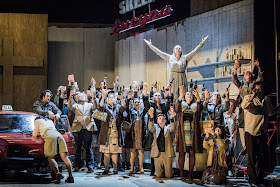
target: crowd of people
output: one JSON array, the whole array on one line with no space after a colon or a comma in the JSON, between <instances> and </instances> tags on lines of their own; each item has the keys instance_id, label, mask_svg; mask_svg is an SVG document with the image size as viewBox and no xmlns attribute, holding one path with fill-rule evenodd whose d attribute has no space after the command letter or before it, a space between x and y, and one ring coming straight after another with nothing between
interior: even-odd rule
<instances>
[{"instance_id":1,"label":"crowd of people","mask_svg":"<svg viewBox=\"0 0 280 187\"><path fill-rule=\"evenodd\" d=\"M262 81L262 72L258 61L254 62L254 71L246 73L241 83L237 76L237 69L241 67L238 59L234 65L232 81L240 91L236 98L229 98L229 88L222 96L217 92L209 93L207 89L199 90L192 85L188 87L184 84L175 89L171 82L161 94L155 87L153 91L148 92L148 83L139 84L135 81L130 88L120 88L118 76L113 84L115 88L107 89L107 80L99 81L99 88L96 87L96 81L92 77L90 86L85 90L80 90L73 75L68 75L68 86L59 86L53 102L50 101L51 91L47 90L43 91L39 101L34 102L33 109L40 116L35 122L34 138L40 134L45 137L45 155L48 159L57 177L56 183L60 183L63 176L57 169L57 165L53 157L57 154L60 154L67 167L69 175L65 182L75 182L71 171L79 172L83 166L87 166L87 172L92 173L95 167L100 168L104 166L103 176L109 174L110 167L113 167L113 174L127 170L129 175L136 173L143 174L143 160L145 151L149 151L151 159L151 176L172 178L173 174L172 162L176 152L180 153L178 161L180 172L180 177L185 180L194 178L193 173L196 160L194 154L208 151L207 168L203 173L201 181L207 184L225 184L227 176L232 169L229 157L233 157L233 153L236 143L237 132L240 134L241 143L248 155L248 172L249 182L253 184L263 184L263 166L262 153L263 138L267 133L268 116L273 115L274 111L269 98L263 94ZM72 166L66 155L67 147L60 133L55 133L55 129L51 125L51 119L59 119L61 114L68 115L74 140L74 161ZM187 176L184 171L186 152L189 156L189 168ZM175 100L172 90L179 90ZM203 122L209 122L206 127ZM224 96L224 103L221 102Z\"/></svg>"}]
</instances>

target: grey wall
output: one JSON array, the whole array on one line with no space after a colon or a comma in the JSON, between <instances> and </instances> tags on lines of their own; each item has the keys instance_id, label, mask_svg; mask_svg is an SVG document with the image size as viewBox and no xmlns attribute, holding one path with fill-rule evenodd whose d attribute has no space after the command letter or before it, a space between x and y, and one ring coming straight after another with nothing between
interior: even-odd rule
<instances>
[{"instance_id":1,"label":"grey wall","mask_svg":"<svg viewBox=\"0 0 280 187\"><path fill-rule=\"evenodd\" d=\"M192 0L190 1L191 9L191 16L192 16L209 11L224 6L240 1L242 0L210 0L212 1L206 0Z\"/></svg>"},{"instance_id":2,"label":"grey wall","mask_svg":"<svg viewBox=\"0 0 280 187\"><path fill-rule=\"evenodd\" d=\"M116 40L116 36L110 34L112 28L58 28L53 26L48 28L48 57L49 61L48 74L48 88L54 92L56 92L57 87L60 85L68 85L67 76L73 73L75 78L81 91L85 87L85 91L90 83L90 78L93 77L96 79L97 83L104 78L104 74L107 73L108 81L108 87L113 87L112 83L114 79L114 58L115 51L114 44Z\"/></svg>"},{"instance_id":3,"label":"grey wall","mask_svg":"<svg viewBox=\"0 0 280 187\"><path fill-rule=\"evenodd\" d=\"M218 61L222 61L226 60L226 50L231 54L232 49L241 49L245 59L254 59L254 26L254 17L253 0L245 0L201 14L191 17L176 23L172 26L160 29L154 29L138 35L121 40L116 42L115 47L115 57L116 63L115 74L121 74L120 80L121 84L132 84L134 79L138 81L142 80L147 81L149 86L157 80L160 84L160 89L167 84L169 76L166 62L148 48L142 39L151 39L154 46L167 53L172 54L173 47L177 44L181 45L185 54L191 51L200 43L203 36L209 35L207 42L188 64L190 66L216 62L218 53ZM188 80L193 79L200 79L214 76L215 71L219 72L224 67L212 67L189 72L187 76ZM212 92L218 90L222 93L232 80L229 79L225 80L205 81L206 87ZM235 95L239 92L235 86L231 86L231 95ZM136 64L139 65L137 69L130 67ZM251 64L250 63L245 69L251 70ZM145 73L139 70L143 69L147 69ZM123 73L129 71L129 75ZM200 83L199 88L202 87L202 83Z\"/></svg>"}]
</instances>

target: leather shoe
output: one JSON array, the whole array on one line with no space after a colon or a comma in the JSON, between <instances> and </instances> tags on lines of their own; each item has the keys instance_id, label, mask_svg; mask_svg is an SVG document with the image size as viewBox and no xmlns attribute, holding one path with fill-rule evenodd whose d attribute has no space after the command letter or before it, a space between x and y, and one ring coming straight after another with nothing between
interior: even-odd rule
<instances>
[{"instance_id":1,"label":"leather shoe","mask_svg":"<svg viewBox=\"0 0 280 187\"><path fill-rule=\"evenodd\" d=\"M118 170L114 170L116 171L113 171L113 174L118 174Z\"/></svg>"},{"instance_id":2,"label":"leather shoe","mask_svg":"<svg viewBox=\"0 0 280 187\"><path fill-rule=\"evenodd\" d=\"M104 170L102 174L103 175L108 175L109 172Z\"/></svg>"},{"instance_id":3,"label":"leather shoe","mask_svg":"<svg viewBox=\"0 0 280 187\"><path fill-rule=\"evenodd\" d=\"M61 180L61 179L65 178L64 177L59 171L56 176L56 179L55 184L60 184Z\"/></svg>"},{"instance_id":4,"label":"leather shoe","mask_svg":"<svg viewBox=\"0 0 280 187\"><path fill-rule=\"evenodd\" d=\"M69 177L64 181L67 183L74 183L74 177L72 176L73 177Z\"/></svg>"},{"instance_id":5,"label":"leather shoe","mask_svg":"<svg viewBox=\"0 0 280 187\"><path fill-rule=\"evenodd\" d=\"M118 171L122 172L126 171L122 168L119 168Z\"/></svg>"},{"instance_id":6,"label":"leather shoe","mask_svg":"<svg viewBox=\"0 0 280 187\"><path fill-rule=\"evenodd\" d=\"M88 169L87 173L91 173L95 170L93 168L89 167L88 168Z\"/></svg>"},{"instance_id":7,"label":"leather shoe","mask_svg":"<svg viewBox=\"0 0 280 187\"><path fill-rule=\"evenodd\" d=\"M73 172L77 172L81 169L79 167L75 167L73 171Z\"/></svg>"}]
</instances>

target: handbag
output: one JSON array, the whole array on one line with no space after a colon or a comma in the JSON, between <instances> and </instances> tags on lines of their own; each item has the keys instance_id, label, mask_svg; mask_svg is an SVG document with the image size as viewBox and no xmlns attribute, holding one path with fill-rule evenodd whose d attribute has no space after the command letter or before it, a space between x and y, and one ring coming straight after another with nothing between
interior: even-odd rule
<instances>
[{"instance_id":1,"label":"handbag","mask_svg":"<svg viewBox=\"0 0 280 187\"><path fill-rule=\"evenodd\" d=\"M93 112L92 117L96 119L100 120L104 122L107 122L107 116L108 116L107 112L104 112L104 108L103 106L103 111L98 110L100 109L95 109Z\"/></svg>"},{"instance_id":2,"label":"handbag","mask_svg":"<svg viewBox=\"0 0 280 187\"><path fill-rule=\"evenodd\" d=\"M132 125L128 122L127 121L123 121L121 125L122 130L126 132L127 134L130 130Z\"/></svg>"},{"instance_id":3,"label":"handbag","mask_svg":"<svg viewBox=\"0 0 280 187\"><path fill-rule=\"evenodd\" d=\"M201 114L200 120L199 122L201 130L202 135L203 134L207 134L205 133L205 129L210 128L214 129L214 120L211 120L211 118L209 114L208 112L208 114L209 120L204 120L203 122L202 117L202 112Z\"/></svg>"}]
</instances>

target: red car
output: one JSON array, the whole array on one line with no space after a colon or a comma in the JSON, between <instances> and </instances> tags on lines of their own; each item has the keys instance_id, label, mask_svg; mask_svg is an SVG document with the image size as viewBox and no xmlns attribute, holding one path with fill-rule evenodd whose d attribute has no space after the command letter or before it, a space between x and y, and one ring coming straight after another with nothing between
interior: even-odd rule
<instances>
[{"instance_id":1,"label":"red car","mask_svg":"<svg viewBox=\"0 0 280 187\"><path fill-rule=\"evenodd\" d=\"M44 139L40 138L36 140L32 138L32 134L34 127L34 121L37 115L37 114L29 112L13 111L5 111L1 110L0 113L0 175L1 177L5 176L7 169L22 171L23 170L27 170L27 172L38 173L47 173L52 171L47 159L44 155ZM60 120L55 121L55 125L57 130L62 134L66 142L68 150L68 155L70 160L73 160L74 139L71 133L69 121L67 116L62 115ZM62 160L58 160L59 163L63 163ZM59 155L57 159L60 159Z\"/></svg>"}]
</instances>

